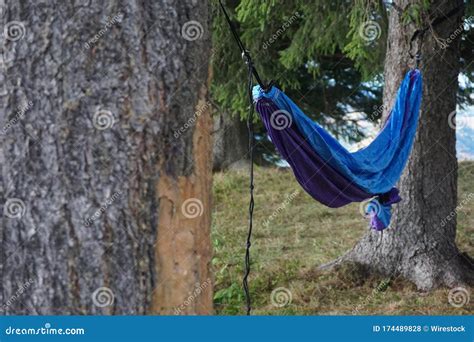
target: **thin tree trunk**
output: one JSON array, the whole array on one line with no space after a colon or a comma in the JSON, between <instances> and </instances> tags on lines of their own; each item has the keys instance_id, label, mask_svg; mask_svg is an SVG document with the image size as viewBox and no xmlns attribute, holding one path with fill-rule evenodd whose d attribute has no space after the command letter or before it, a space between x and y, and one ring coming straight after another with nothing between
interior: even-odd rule
<instances>
[{"instance_id":1,"label":"thin tree trunk","mask_svg":"<svg viewBox=\"0 0 474 342\"><path fill-rule=\"evenodd\" d=\"M246 123L237 116L233 116L225 113L214 116L214 131L213 138L214 142L213 151L213 171L222 171L228 169L248 169L249 164L248 145L248 133Z\"/></svg>"},{"instance_id":2,"label":"thin tree trunk","mask_svg":"<svg viewBox=\"0 0 474 342\"><path fill-rule=\"evenodd\" d=\"M1 26L17 20L25 34L19 39L4 39L2 43L2 77L5 81L1 101L0 121L2 125L0 162L1 168L0 198L3 214L0 230L1 248L1 301L3 314L144 314L151 313L208 314L212 312L212 284L210 272L211 144L210 135L212 124L207 96L209 48L208 1L105 2L94 0L77 5L67 2L9 1Z\"/></svg>"},{"instance_id":3,"label":"thin tree trunk","mask_svg":"<svg viewBox=\"0 0 474 342\"><path fill-rule=\"evenodd\" d=\"M422 48L423 97L417 134L410 158L399 183L402 202L394 206L394 214L390 228L384 231L382 238L379 232L369 231L342 260L349 260L366 265L374 270L387 274L399 274L412 281L421 289L430 289L442 285L453 286L473 278L473 266L470 259L461 255L455 243L456 231L456 221L455 216L457 201L457 163L455 145L455 131L448 123L448 115L456 109L457 78L459 73L459 37L443 50L436 43L432 33L426 32ZM401 25L401 15L395 11L390 11L388 45L385 67L385 78L384 101L387 114L394 101L397 89L409 67L410 60L408 54L410 38L415 29L413 25ZM461 26L462 10L457 15L448 19L434 29L440 37L447 37ZM462 0L449 1L434 0L431 6L431 12L435 17L442 16L454 8L463 4ZM410 0L399 1L399 6L403 8L410 5Z\"/></svg>"}]
</instances>

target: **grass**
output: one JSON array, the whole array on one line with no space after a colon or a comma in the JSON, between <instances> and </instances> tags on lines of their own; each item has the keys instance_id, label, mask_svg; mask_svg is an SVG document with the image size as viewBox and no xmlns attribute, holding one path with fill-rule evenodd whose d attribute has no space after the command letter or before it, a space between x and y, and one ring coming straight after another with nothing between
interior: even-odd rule
<instances>
[{"instance_id":1,"label":"grass","mask_svg":"<svg viewBox=\"0 0 474 342\"><path fill-rule=\"evenodd\" d=\"M255 200L253 245L251 250L252 264L250 283L254 314L269 315L291 315L384 314L405 315L474 314L473 300L459 309L452 306L447 301L448 289L443 288L427 293L422 293L412 284L400 278L388 279L378 275L370 274L356 265L345 265L331 272L316 272L315 266L328 262L341 255L355 244L367 228L367 221L360 215L358 203L335 210L327 208L315 201L300 188L290 170L284 169L256 167L255 176ZM246 172L230 171L216 174L214 178L213 244L214 250L213 265L216 279L214 303L217 314L231 315L244 313L244 300L242 288L243 260L247 230L248 186L248 176ZM462 251L474 256L473 236L474 232L474 201L470 200L458 212L457 244ZM474 162L461 162L459 168L459 200L474 192ZM286 305L279 306L279 300L285 301L291 294L291 302ZM275 295L272 303L272 291L282 287L280 295Z\"/></svg>"}]
</instances>

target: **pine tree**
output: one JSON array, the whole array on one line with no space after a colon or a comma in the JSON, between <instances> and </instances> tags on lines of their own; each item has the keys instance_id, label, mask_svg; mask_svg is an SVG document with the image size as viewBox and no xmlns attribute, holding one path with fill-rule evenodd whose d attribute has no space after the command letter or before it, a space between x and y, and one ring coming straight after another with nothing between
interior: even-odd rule
<instances>
[{"instance_id":1,"label":"pine tree","mask_svg":"<svg viewBox=\"0 0 474 342\"><path fill-rule=\"evenodd\" d=\"M0 228L1 250L1 311L6 314L208 314L212 312L212 285L210 267L211 115L207 96L208 68L210 51L209 10L207 2L156 1L139 3L91 1L84 5L68 2L9 1L1 18L6 34L2 54L2 108L0 118L3 127L2 136L0 201L3 212ZM25 290L18 295L20 286Z\"/></svg>"}]
</instances>

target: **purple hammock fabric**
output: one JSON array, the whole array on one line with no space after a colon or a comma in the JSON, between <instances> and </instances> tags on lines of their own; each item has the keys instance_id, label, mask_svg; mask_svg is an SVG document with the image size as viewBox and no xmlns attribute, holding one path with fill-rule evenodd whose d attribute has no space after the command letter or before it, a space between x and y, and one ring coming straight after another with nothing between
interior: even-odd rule
<instances>
[{"instance_id":1,"label":"purple hammock fabric","mask_svg":"<svg viewBox=\"0 0 474 342\"><path fill-rule=\"evenodd\" d=\"M256 110L260 115L273 143L284 159L288 162L292 169L299 184L315 199L328 207L335 208L343 206L352 202L360 202L373 197L375 195L364 191L348 180L319 156L302 136L294 122L292 122L290 126L280 130L273 129L271 125L271 115L280 109L270 100L265 98L261 98L257 101ZM389 192L378 197L378 202L370 202L366 210L370 217L372 228L379 231L385 229L386 225L377 215L380 211L379 204L383 206L389 206L400 201L397 188L392 188Z\"/></svg>"},{"instance_id":2,"label":"purple hammock fabric","mask_svg":"<svg viewBox=\"0 0 474 342\"><path fill-rule=\"evenodd\" d=\"M364 210L365 215L370 216L372 229L382 230L389 226L391 215L391 204L399 202L401 199L394 185L399 178L408 159L416 131L422 92L422 80L420 71L415 69L408 72L401 83L394 105L384 127L368 146L352 153L346 149L322 127L305 115L293 101L276 87L272 87L267 93L258 86L254 87L253 94L257 109L275 146L290 165L299 183L312 197L329 207L339 207L352 202L359 202L370 199Z\"/></svg>"}]
</instances>

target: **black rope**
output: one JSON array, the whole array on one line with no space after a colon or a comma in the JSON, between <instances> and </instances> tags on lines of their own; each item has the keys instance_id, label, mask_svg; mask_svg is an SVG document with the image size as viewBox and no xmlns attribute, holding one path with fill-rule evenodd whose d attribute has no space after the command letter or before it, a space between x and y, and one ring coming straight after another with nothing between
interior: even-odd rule
<instances>
[{"instance_id":1,"label":"black rope","mask_svg":"<svg viewBox=\"0 0 474 342\"><path fill-rule=\"evenodd\" d=\"M250 316L251 310L251 298L249 289L248 278L251 270L250 257L251 238L252 234L253 226L254 196L254 138L253 121L254 107L252 95L253 77L254 77L262 89L266 92L272 87L273 82L271 82L267 85L264 84L254 66L249 52L245 47L233 25L227 12L221 0L219 2L233 36L240 50L248 69L248 80L249 114L247 119L248 137L249 135L248 146L250 161L250 180L249 184L250 196L248 212L248 232L246 241L245 262L245 268L243 280L243 285L246 301L246 314Z\"/></svg>"},{"instance_id":2,"label":"black rope","mask_svg":"<svg viewBox=\"0 0 474 342\"><path fill-rule=\"evenodd\" d=\"M250 103L249 114L247 119L248 137L249 135L248 146L250 161L250 176L249 189L250 191L248 233L246 242L245 263L245 273L243 279L243 286L246 299L246 314L250 316L251 310L251 299L248 282L248 278L250 273L250 256L251 238L253 226L254 195L253 193L254 187L254 139L253 120L254 108L252 100L252 70L249 64L248 75L248 88Z\"/></svg>"},{"instance_id":3,"label":"black rope","mask_svg":"<svg viewBox=\"0 0 474 342\"><path fill-rule=\"evenodd\" d=\"M271 86L271 82L269 85L265 85L254 66L249 52L245 47L238 34L221 0L219 0L219 3L234 38L241 52L243 58L248 67L249 72L254 76L257 82L264 91L268 91Z\"/></svg>"},{"instance_id":4,"label":"black rope","mask_svg":"<svg viewBox=\"0 0 474 342\"><path fill-rule=\"evenodd\" d=\"M241 51L241 53L245 53L247 51L237 32L234 27L226 10L221 0L219 2L222 10L225 16L227 22L234 37L238 46Z\"/></svg>"}]
</instances>

